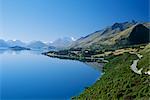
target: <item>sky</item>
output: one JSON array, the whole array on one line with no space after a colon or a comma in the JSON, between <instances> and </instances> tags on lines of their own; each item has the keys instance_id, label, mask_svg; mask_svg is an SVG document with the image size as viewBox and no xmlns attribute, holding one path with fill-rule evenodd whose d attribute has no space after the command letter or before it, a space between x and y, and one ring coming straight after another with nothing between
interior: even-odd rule
<instances>
[{"instance_id":1,"label":"sky","mask_svg":"<svg viewBox=\"0 0 150 100\"><path fill-rule=\"evenodd\" d=\"M0 0L0 39L6 39L4 40L12 39L12 40L16 39L24 41L40 40L43 41L52 41L58 38L67 37L73 37L77 38L85 36L93 32L101 29L111 25L116 22L122 22L134 20L138 21L147 22L149 21L149 14L148 16L149 10L149 0Z\"/></svg>"}]
</instances>

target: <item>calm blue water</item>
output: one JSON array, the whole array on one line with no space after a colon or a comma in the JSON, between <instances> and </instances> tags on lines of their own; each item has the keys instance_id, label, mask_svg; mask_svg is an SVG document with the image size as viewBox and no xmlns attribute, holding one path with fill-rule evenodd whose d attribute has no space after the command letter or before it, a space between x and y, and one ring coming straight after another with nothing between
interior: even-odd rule
<instances>
[{"instance_id":1,"label":"calm blue water","mask_svg":"<svg viewBox=\"0 0 150 100\"><path fill-rule=\"evenodd\" d=\"M1 81L0 88L0 95L2 100L8 100L12 99L17 100L15 99L22 100L41 100L62 99L68 99L73 96L78 94L82 91L83 91L85 87L92 85L97 79L100 76L101 72L81 62L77 61L67 60L63 60L55 58L51 58L40 54L41 53L30 51L21 51L16 52L12 51L0 51L0 83Z\"/></svg>"}]
</instances>

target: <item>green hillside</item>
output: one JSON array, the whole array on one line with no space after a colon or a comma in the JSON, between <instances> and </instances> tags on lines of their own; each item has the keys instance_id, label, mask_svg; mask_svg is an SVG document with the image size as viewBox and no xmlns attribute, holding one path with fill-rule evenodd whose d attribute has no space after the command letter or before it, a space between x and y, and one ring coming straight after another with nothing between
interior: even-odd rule
<instances>
[{"instance_id":1,"label":"green hillside","mask_svg":"<svg viewBox=\"0 0 150 100\"><path fill-rule=\"evenodd\" d=\"M139 62L138 65L139 70L141 68L143 68L143 72L148 71L149 70L150 72L150 44L146 46L145 49L141 50L140 53L141 54L144 56Z\"/></svg>"},{"instance_id":2,"label":"green hillside","mask_svg":"<svg viewBox=\"0 0 150 100\"><path fill-rule=\"evenodd\" d=\"M86 100L118 100L116 99L131 100L133 99L138 100L149 100L150 96L150 88L149 84L150 80L150 76L144 73L146 70L147 72L150 67L149 60L150 46L150 44L146 46L145 49L139 51L138 53L142 53L143 55L143 57L140 62L139 60L138 66L144 68L144 69L141 75L134 73L130 68L130 67L133 62L133 60L138 59L138 58L135 54L125 53L121 55L107 58L110 61L104 67L104 74L95 84L88 88L82 93L78 96L77 97L73 97L73 99Z\"/></svg>"}]
</instances>

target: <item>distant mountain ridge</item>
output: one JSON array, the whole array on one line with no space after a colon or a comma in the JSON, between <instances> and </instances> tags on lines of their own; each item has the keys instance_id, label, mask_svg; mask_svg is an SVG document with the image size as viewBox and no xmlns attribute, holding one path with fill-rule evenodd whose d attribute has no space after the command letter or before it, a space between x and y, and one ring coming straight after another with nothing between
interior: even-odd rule
<instances>
[{"instance_id":1,"label":"distant mountain ridge","mask_svg":"<svg viewBox=\"0 0 150 100\"><path fill-rule=\"evenodd\" d=\"M130 34L133 33L134 33L136 37L136 35L140 35L141 32L145 30L141 36L145 36L143 37L141 37L146 39L146 42L149 42L147 38L149 38L149 33L150 23L140 23L133 21L129 22L117 23L115 23L111 26L105 28L101 30L95 32L79 39L73 43L70 47L71 48L101 48L105 46L122 45L131 44L130 41L131 43L131 38L129 39ZM144 41L140 41L141 43L145 43ZM136 31L133 30L138 30ZM133 40L133 37L132 38Z\"/></svg>"},{"instance_id":2,"label":"distant mountain ridge","mask_svg":"<svg viewBox=\"0 0 150 100\"><path fill-rule=\"evenodd\" d=\"M4 40L0 39L0 47L8 47L8 45Z\"/></svg>"},{"instance_id":3,"label":"distant mountain ridge","mask_svg":"<svg viewBox=\"0 0 150 100\"><path fill-rule=\"evenodd\" d=\"M0 48L3 48L16 47L18 46L19 47L29 48L33 50L35 50L42 49L40 50L45 49L49 50L52 49L62 49L68 47L70 45L72 45L70 44L76 40L72 37L63 37L65 38L60 38L52 42L48 42L36 41L32 41L28 43L23 42L19 40L9 40L7 41L0 39Z\"/></svg>"},{"instance_id":4,"label":"distant mountain ridge","mask_svg":"<svg viewBox=\"0 0 150 100\"><path fill-rule=\"evenodd\" d=\"M5 42L11 47L16 46L26 46L26 43L23 42L19 40L9 40Z\"/></svg>"},{"instance_id":5,"label":"distant mountain ridge","mask_svg":"<svg viewBox=\"0 0 150 100\"><path fill-rule=\"evenodd\" d=\"M32 41L34 42L30 42L27 46L28 48L35 49L43 49L47 47L47 46L49 46L44 43L40 41Z\"/></svg>"},{"instance_id":6,"label":"distant mountain ridge","mask_svg":"<svg viewBox=\"0 0 150 100\"><path fill-rule=\"evenodd\" d=\"M57 48L65 48L71 45L75 40L73 37L63 37L65 38L60 38L56 40L49 44L49 45L54 46Z\"/></svg>"},{"instance_id":7,"label":"distant mountain ridge","mask_svg":"<svg viewBox=\"0 0 150 100\"><path fill-rule=\"evenodd\" d=\"M18 46L22 47L26 46L26 43L23 42L19 40L9 40L7 41L0 39L0 47L11 47Z\"/></svg>"},{"instance_id":8,"label":"distant mountain ridge","mask_svg":"<svg viewBox=\"0 0 150 100\"><path fill-rule=\"evenodd\" d=\"M114 24L105 28L94 32L84 37L82 37L78 39L77 40L72 37L68 37L60 38L52 42L47 43L40 41L33 41L29 43L25 43L19 40L9 40L7 41L0 39L0 48L5 48L17 46L30 48L33 49L55 49L76 48L87 48L102 49L107 47L109 48L113 46L119 46L137 44L150 42L150 31L149 33L150 27L150 23L148 22L144 23L140 23L133 20L134 21L128 22L118 23L114 23Z\"/></svg>"}]
</instances>

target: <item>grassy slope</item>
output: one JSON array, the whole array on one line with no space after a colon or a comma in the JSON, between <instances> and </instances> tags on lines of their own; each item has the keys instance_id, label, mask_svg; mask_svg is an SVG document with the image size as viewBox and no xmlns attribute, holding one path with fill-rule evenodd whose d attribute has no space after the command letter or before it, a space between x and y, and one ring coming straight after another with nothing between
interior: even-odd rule
<instances>
[{"instance_id":1,"label":"grassy slope","mask_svg":"<svg viewBox=\"0 0 150 100\"><path fill-rule=\"evenodd\" d=\"M85 100L83 99L90 100L96 99L101 100L116 100L117 98L120 99L126 99L128 100L136 98L137 99L141 99L148 100L150 96L150 88L149 84L150 80L150 76L142 74L142 75L135 74L135 73L131 71L130 66L131 65L133 60L138 58L137 57L137 56L126 53L123 53L125 54L115 57L113 57L109 58L110 62L105 65L104 70L105 74L101 77L101 79L97 81L94 85L86 89L83 93L76 97L73 98L78 99L80 99ZM146 64L149 62L144 62L146 63L142 63L142 66L148 65ZM143 59L144 58L148 56L149 55L144 55Z\"/></svg>"},{"instance_id":2,"label":"grassy slope","mask_svg":"<svg viewBox=\"0 0 150 100\"><path fill-rule=\"evenodd\" d=\"M143 70L144 72L150 70L150 44L146 46L145 49L144 48L141 52L140 50L140 55L141 53L144 57L138 62L138 68L140 68L138 69L143 68Z\"/></svg>"}]
</instances>

